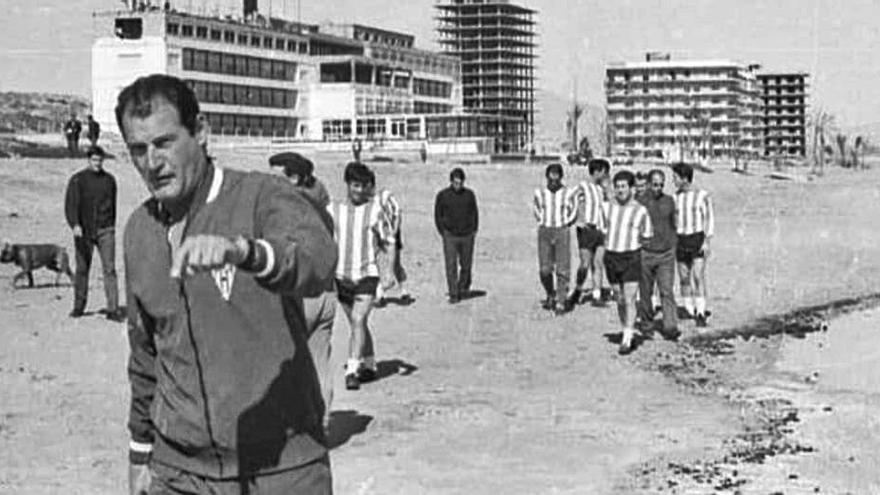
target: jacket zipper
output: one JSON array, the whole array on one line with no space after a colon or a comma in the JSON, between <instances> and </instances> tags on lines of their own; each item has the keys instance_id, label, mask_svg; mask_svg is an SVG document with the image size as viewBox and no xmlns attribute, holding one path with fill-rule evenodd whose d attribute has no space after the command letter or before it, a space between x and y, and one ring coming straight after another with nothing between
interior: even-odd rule
<instances>
[{"instance_id":1,"label":"jacket zipper","mask_svg":"<svg viewBox=\"0 0 880 495\"><path fill-rule=\"evenodd\" d=\"M192 324L191 306L189 300L185 287L185 283L182 279L178 281L179 289L179 294L184 304L186 315L187 330L194 356L198 377L200 391L204 405L204 413L207 432L213 452L219 467L219 474L222 478L224 474L224 467L222 457L219 451L219 447L214 436L211 415L208 403L208 396L204 378L204 370L200 359L199 348L194 335ZM171 227L169 225L166 229L166 236L169 254L169 258L173 261L173 250L169 235ZM185 237L188 220L183 220L187 222L183 227L183 231L179 239L180 243Z\"/></svg>"}]
</instances>

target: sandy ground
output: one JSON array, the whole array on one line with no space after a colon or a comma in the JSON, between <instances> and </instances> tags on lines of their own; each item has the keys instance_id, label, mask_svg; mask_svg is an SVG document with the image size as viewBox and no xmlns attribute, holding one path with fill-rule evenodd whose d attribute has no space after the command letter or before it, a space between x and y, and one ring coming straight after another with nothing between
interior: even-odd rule
<instances>
[{"instance_id":1,"label":"sandy ground","mask_svg":"<svg viewBox=\"0 0 880 495\"><path fill-rule=\"evenodd\" d=\"M348 329L341 325L334 335L334 361L340 371L331 419L332 455L337 494L503 493L814 493L877 492L876 363L870 344L880 336L864 337L879 315L855 313L833 320L829 330L798 339L780 335L785 325L773 327L766 338L715 340L699 345L649 340L632 355L621 359L607 336L617 331L614 310L583 307L560 318L539 309L535 231L528 206L532 189L541 183L542 168L469 166L467 184L476 191L482 211L475 259L475 286L488 294L456 306L445 304L441 249L431 218L434 194L447 183L448 167L382 163L374 165L381 185L395 190L405 208L404 259L417 301L409 307L390 305L373 316L382 379L355 392L343 391L341 371ZM13 267L3 265L0 276L0 493L121 493L125 487L127 392L125 369L127 349L124 327L99 318L67 319L73 298L69 287L12 291ZM779 181L721 171L697 179L715 195L718 229L711 266L712 335L731 336L765 318L825 302L877 292L880 278L880 234L877 227L880 170L864 172L833 171L817 181ZM57 242L73 248L63 217L63 191L67 177L83 164L67 160L0 160L0 237L18 242ZM130 164L123 158L108 164L120 187L120 225L145 194ZM220 150L217 158L222 166L265 170L267 153ZM342 157L318 158L318 171L335 197L342 195ZM763 440L777 448L771 463L746 456ZM94 266L90 310L104 305L98 266ZM585 170L570 170L569 185L585 176ZM699 335L689 322L682 328L690 339ZM53 275L39 273L38 284L51 283ZM695 476L694 468L710 470L715 474ZM789 411L801 414L794 428Z\"/></svg>"}]
</instances>

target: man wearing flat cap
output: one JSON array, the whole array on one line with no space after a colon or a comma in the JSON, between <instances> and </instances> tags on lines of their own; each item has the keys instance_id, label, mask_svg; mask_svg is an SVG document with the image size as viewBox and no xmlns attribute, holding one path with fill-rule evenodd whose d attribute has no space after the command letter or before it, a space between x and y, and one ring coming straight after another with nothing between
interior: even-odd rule
<instances>
[{"instance_id":1,"label":"man wearing flat cap","mask_svg":"<svg viewBox=\"0 0 880 495\"><path fill-rule=\"evenodd\" d=\"M326 426L332 400L332 375L330 371L331 343L331 335L336 309L336 295L333 280L329 279L323 291L313 294L300 294L308 337L308 344L317 375L319 379L324 403L324 421ZM324 219L329 231L333 232L332 220L326 210L330 202L330 197L325 187L314 175L314 165L310 160L298 153L292 152L282 152L269 157L270 167L279 167L294 187L311 201Z\"/></svg>"},{"instance_id":2,"label":"man wearing flat cap","mask_svg":"<svg viewBox=\"0 0 880 495\"><path fill-rule=\"evenodd\" d=\"M124 319L118 303L118 292L115 265L115 232L117 187L114 177L103 169L103 164L106 154L100 146L95 145L88 148L86 155L88 159L88 167L74 174L69 181L65 197L65 208L66 220L74 235L76 266L74 281L74 304L70 317L77 318L83 316L87 302L89 274L93 252L96 246L100 257L103 273L103 282L107 306L104 312L108 320L120 321Z\"/></svg>"}]
</instances>

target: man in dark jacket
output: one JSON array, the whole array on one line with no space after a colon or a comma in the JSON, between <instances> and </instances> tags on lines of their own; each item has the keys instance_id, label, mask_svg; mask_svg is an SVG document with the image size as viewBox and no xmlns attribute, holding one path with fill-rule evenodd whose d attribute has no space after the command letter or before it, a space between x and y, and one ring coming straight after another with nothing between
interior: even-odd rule
<instances>
[{"instance_id":1,"label":"man in dark jacket","mask_svg":"<svg viewBox=\"0 0 880 495\"><path fill-rule=\"evenodd\" d=\"M79 152L79 140L82 129L82 124L77 118L75 113L72 113L70 119L64 124L64 132L67 143L68 151L70 157L75 157Z\"/></svg>"},{"instance_id":2,"label":"man in dark jacket","mask_svg":"<svg viewBox=\"0 0 880 495\"><path fill-rule=\"evenodd\" d=\"M662 334L669 339L677 339L680 333L677 327L677 310L673 287L675 275L675 255L677 242L676 229L676 209L675 202L671 196L664 194L665 174L660 169L654 169L648 175L648 189L637 199L647 208L655 234L642 244L641 263L642 270L639 292L639 303L638 312L641 320L646 323L652 322L655 316L655 309L657 305L653 296L655 285L659 290L663 319Z\"/></svg>"},{"instance_id":3,"label":"man in dark jacket","mask_svg":"<svg viewBox=\"0 0 880 495\"><path fill-rule=\"evenodd\" d=\"M96 146L98 140L100 136L100 126L98 122L94 120L93 116L91 114L87 116L87 137L90 142L91 146Z\"/></svg>"},{"instance_id":4,"label":"man in dark jacket","mask_svg":"<svg viewBox=\"0 0 880 495\"><path fill-rule=\"evenodd\" d=\"M138 78L119 94L115 115L134 164L152 197L133 213L127 224L124 241L130 352L128 371L132 390L130 416L130 493L332 493L332 483L323 424L320 388L308 348L303 312L295 296L318 295L332 275L337 251L329 231L313 204L279 176L220 169L206 154L207 128L194 93L184 81L164 74Z\"/></svg>"},{"instance_id":5,"label":"man in dark jacket","mask_svg":"<svg viewBox=\"0 0 880 495\"><path fill-rule=\"evenodd\" d=\"M332 328L335 318L337 297L333 280L328 278L326 287L317 296L301 297L308 338L308 342L315 368L320 382L324 404L324 423L327 427L333 393L332 389L333 375L330 368ZM293 187L310 199L321 214L326 216L328 231L333 232L332 217L325 211L330 204L331 199L323 183L314 176L314 164L301 154L293 152L282 152L269 157L270 167L280 167Z\"/></svg>"},{"instance_id":6,"label":"man in dark jacket","mask_svg":"<svg viewBox=\"0 0 880 495\"><path fill-rule=\"evenodd\" d=\"M472 281L472 265L475 237L480 223L476 198L472 190L464 187L465 175L461 168L455 168L450 174L450 186L440 191L436 196L434 212L435 227L442 237L449 299L450 304L458 303L463 297L467 297Z\"/></svg>"},{"instance_id":7,"label":"man in dark jacket","mask_svg":"<svg viewBox=\"0 0 880 495\"><path fill-rule=\"evenodd\" d=\"M73 232L76 256L76 266L74 282L74 305L70 316L76 318L83 316L87 302L90 268L94 249L97 248L101 261L106 302L106 318L116 321L122 321L124 317L119 310L117 278L115 267L115 235L117 187L114 177L103 169L105 154L104 150L96 145L87 150L89 166L72 176L67 187L65 201L65 210L67 222Z\"/></svg>"}]
</instances>

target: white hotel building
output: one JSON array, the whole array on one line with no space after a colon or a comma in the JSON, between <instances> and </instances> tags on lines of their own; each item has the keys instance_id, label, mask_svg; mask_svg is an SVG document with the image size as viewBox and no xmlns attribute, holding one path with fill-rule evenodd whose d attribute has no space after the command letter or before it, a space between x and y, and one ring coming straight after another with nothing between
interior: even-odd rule
<instances>
[{"instance_id":1,"label":"white hotel building","mask_svg":"<svg viewBox=\"0 0 880 495\"><path fill-rule=\"evenodd\" d=\"M615 150L637 157L653 157L671 159L696 159L706 157L729 157L734 155L756 157L762 152L763 142L762 102L756 77L757 65L724 60L672 60L667 56L649 54L644 62L609 64L606 68L606 81L607 115Z\"/></svg>"},{"instance_id":2,"label":"white hotel building","mask_svg":"<svg viewBox=\"0 0 880 495\"><path fill-rule=\"evenodd\" d=\"M245 18L198 15L167 9L149 8L94 13L95 39L92 50L92 90L93 114L104 129L117 133L114 110L119 91L139 76L157 73L173 75L191 83L214 134L275 137L308 141L411 139L433 139L486 136L486 116L463 113L460 63L457 58L414 48L412 36L360 25L318 26L264 18L252 11Z\"/></svg>"}]
</instances>

